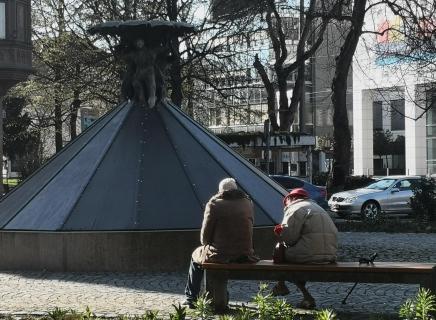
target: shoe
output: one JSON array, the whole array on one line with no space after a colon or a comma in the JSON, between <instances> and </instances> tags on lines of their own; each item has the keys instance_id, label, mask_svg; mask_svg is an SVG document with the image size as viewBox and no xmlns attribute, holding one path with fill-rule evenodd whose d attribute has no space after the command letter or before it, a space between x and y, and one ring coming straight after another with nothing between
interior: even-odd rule
<instances>
[{"instance_id":1,"label":"shoe","mask_svg":"<svg viewBox=\"0 0 436 320\"><path fill-rule=\"evenodd\" d=\"M315 300L309 299L308 300L304 299L297 305L298 308L310 310L315 309L316 305Z\"/></svg>"},{"instance_id":2,"label":"shoe","mask_svg":"<svg viewBox=\"0 0 436 320\"><path fill-rule=\"evenodd\" d=\"M288 288L284 284L282 285L276 284L273 288L271 294L274 296L284 296L289 294L290 292Z\"/></svg>"},{"instance_id":3,"label":"shoe","mask_svg":"<svg viewBox=\"0 0 436 320\"><path fill-rule=\"evenodd\" d=\"M184 300L181 304L181 306L188 307L190 309L195 309L195 306L193 301L188 299Z\"/></svg>"}]
</instances>

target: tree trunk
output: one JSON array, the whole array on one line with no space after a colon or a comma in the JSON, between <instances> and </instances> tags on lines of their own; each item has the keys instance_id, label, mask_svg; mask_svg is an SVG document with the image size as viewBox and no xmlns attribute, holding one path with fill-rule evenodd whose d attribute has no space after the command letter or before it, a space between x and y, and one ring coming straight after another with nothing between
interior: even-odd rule
<instances>
[{"instance_id":1,"label":"tree trunk","mask_svg":"<svg viewBox=\"0 0 436 320\"><path fill-rule=\"evenodd\" d=\"M267 97L268 115L270 122L273 131L278 131L279 128L277 120L276 111L276 107L275 90L273 85L269 79L265 69L256 53L255 60L253 66L258 72L261 78L267 93Z\"/></svg>"},{"instance_id":2,"label":"tree trunk","mask_svg":"<svg viewBox=\"0 0 436 320\"><path fill-rule=\"evenodd\" d=\"M70 116L70 124L69 122L70 128L70 141L74 140L77 136L77 126L78 110L80 109L81 103L80 99L79 98L79 93L76 91L74 95L74 100L71 105Z\"/></svg>"},{"instance_id":3,"label":"tree trunk","mask_svg":"<svg viewBox=\"0 0 436 320\"><path fill-rule=\"evenodd\" d=\"M173 59L170 68L171 97L174 104L180 107L182 106L183 98L182 85L181 66L180 47L179 42L177 36L171 38L171 51ZM168 17L170 21L177 21L177 0L166 0L167 12Z\"/></svg>"},{"instance_id":4,"label":"tree trunk","mask_svg":"<svg viewBox=\"0 0 436 320\"><path fill-rule=\"evenodd\" d=\"M289 131L291 122L290 124L288 117L289 117L288 101L287 92L287 79L285 74L284 73L283 68L276 68L278 79L279 100L280 128L281 131Z\"/></svg>"},{"instance_id":5,"label":"tree trunk","mask_svg":"<svg viewBox=\"0 0 436 320\"><path fill-rule=\"evenodd\" d=\"M54 101L55 105L54 108L54 119L55 139L55 143L56 153L62 149L63 145L62 122L62 103L59 99L60 93L56 88L55 90L55 97ZM65 33L66 27L65 17L64 15L65 1L63 0L59 0L57 8L57 16L59 29L58 30L59 34L59 38ZM57 84L61 77L62 70L56 68L55 73L55 80Z\"/></svg>"},{"instance_id":6,"label":"tree trunk","mask_svg":"<svg viewBox=\"0 0 436 320\"><path fill-rule=\"evenodd\" d=\"M60 151L61 150L63 146L62 129L62 107L61 102L57 99L55 99L54 121L55 135L55 141L56 153Z\"/></svg>"},{"instance_id":7,"label":"tree trunk","mask_svg":"<svg viewBox=\"0 0 436 320\"><path fill-rule=\"evenodd\" d=\"M78 109L79 111L81 105L80 94L80 90L76 87L73 92L73 97L74 99L70 107L70 141L74 140L77 136L77 125ZM80 79L81 70L80 66L78 63L75 67L75 76Z\"/></svg>"},{"instance_id":8,"label":"tree trunk","mask_svg":"<svg viewBox=\"0 0 436 320\"><path fill-rule=\"evenodd\" d=\"M171 95L171 99L177 107L181 107L183 100L182 86L181 67L181 60L180 56L179 43L177 38L171 40L171 44L172 54L173 59L170 68L170 73Z\"/></svg>"},{"instance_id":9,"label":"tree trunk","mask_svg":"<svg viewBox=\"0 0 436 320\"><path fill-rule=\"evenodd\" d=\"M329 186L332 191L343 190L345 179L350 170L351 146L351 135L350 131L346 104L347 82L348 75L354 54L361 34L365 16L365 11L367 0L354 1L350 30L346 37L339 54L336 59L335 74L332 83L332 101L334 109L333 120L333 124L334 130L333 134L334 140L333 163L333 173Z\"/></svg>"},{"instance_id":10,"label":"tree trunk","mask_svg":"<svg viewBox=\"0 0 436 320\"><path fill-rule=\"evenodd\" d=\"M295 82L294 88L289 107L289 119L288 117L289 126L293 123L295 119L295 115L298 109L299 103L302 97L304 81L304 70L302 75L299 70L297 74L297 78Z\"/></svg>"}]
</instances>

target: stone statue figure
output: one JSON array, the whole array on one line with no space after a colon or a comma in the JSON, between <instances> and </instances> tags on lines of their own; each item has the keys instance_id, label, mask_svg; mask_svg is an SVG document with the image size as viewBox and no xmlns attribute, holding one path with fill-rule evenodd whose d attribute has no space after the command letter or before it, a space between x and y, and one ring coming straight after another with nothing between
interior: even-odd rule
<instances>
[{"instance_id":1,"label":"stone statue figure","mask_svg":"<svg viewBox=\"0 0 436 320\"><path fill-rule=\"evenodd\" d=\"M155 68L156 90L156 95L157 103L161 102L166 96L166 86L165 77L168 67L171 63L173 61L173 57L170 50L168 42L166 42L157 52Z\"/></svg>"},{"instance_id":2,"label":"stone statue figure","mask_svg":"<svg viewBox=\"0 0 436 320\"><path fill-rule=\"evenodd\" d=\"M194 32L195 28L189 24L181 22L155 20L147 21L132 20L128 21L109 21L98 25L89 29L90 34L97 34L119 36L120 42L115 51L115 58L122 59L126 66L126 70L122 82L121 93L123 100L134 100L137 104L151 108L155 107L159 102L165 99L166 93L165 75L169 65L172 61L171 49L170 44L172 39L185 34Z\"/></svg>"},{"instance_id":3,"label":"stone statue figure","mask_svg":"<svg viewBox=\"0 0 436 320\"><path fill-rule=\"evenodd\" d=\"M133 44L129 44L123 48L121 46L118 50L127 66L123 79L121 92L123 98L127 100L132 99L140 105L152 108L166 97L166 93L165 74L171 59L170 51L168 45L161 43L156 44L148 42L138 37Z\"/></svg>"},{"instance_id":4,"label":"stone statue figure","mask_svg":"<svg viewBox=\"0 0 436 320\"><path fill-rule=\"evenodd\" d=\"M146 47L143 39L137 39L135 45L135 49L133 52L133 59L135 66L135 72L133 77L132 84L134 91L134 101L138 103L142 106L148 105L149 108L154 108L156 101L156 83L155 74L156 52L153 48Z\"/></svg>"}]
</instances>

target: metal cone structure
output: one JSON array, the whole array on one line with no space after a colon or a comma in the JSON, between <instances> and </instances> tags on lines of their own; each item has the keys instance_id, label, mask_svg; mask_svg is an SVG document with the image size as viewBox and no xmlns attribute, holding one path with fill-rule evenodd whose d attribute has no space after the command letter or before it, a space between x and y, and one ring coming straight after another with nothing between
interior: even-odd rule
<instances>
[{"instance_id":1,"label":"metal cone structure","mask_svg":"<svg viewBox=\"0 0 436 320\"><path fill-rule=\"evenodd\" d=\"M68 145L48 163L0 202L0 229L7 230L55 231L103 231L200 229L202 221L204 206L212 195L216 193L219 181L226 177L234 177L239 185L251 198L255 206L255 226L270 226L280 222L282 217L282 199L285 191L218 139L172 104L164 103L153 109L138 106L133 103L123 103L98 121L74 141Z\"/></svg>"},{"instance_id":2,"label":"metal cone structure","mask_svg":"<svg viewBox=\"0 0 436 320\"><path fill-rule=\"evenodd\" d=\"M173 271L187 268L192 250L198 245L204 207L211 196L217 192L219 181L227 176L235 178L240 188L250 195L255 207L255 228L253 237L256 254L270 258L274 238L271 226L282 221L282 197L287 192L175 106L165 100L164 70L173 59L172 46L175 37L194 31L192 25L176 22L148 21L113 21L94 27L91 32L120 37L117 53L127 66L121 90L126 101L97 121L34 174L0 201L0 269L28 269L64 271Z\"/></svg>"}]
</instances>

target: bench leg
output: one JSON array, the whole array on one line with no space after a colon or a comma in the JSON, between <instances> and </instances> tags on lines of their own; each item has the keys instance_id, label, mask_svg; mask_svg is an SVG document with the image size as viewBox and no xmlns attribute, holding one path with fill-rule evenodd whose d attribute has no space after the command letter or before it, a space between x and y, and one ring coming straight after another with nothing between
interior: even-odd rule
<instances>
[{"instance_id":1,"label":"bench leg","mask_svg":"<svg viewBox=\"0 0 436 320\"><path fill-rule=\"evenodd\" d=\"M432 275L428 282L422 283L420 284L420 288L424 288L430 290L430 291L432 295L436 295L436 267L433 267Z\"/></svg>"},{"instance_id":2,"label":"bench leg","mask_svg":"<svg viewBox=\"0 0 436 320\"><path fill-rule=\"evenodd\" d=\"M208 294L208 298L212 299L212 303L216 313L220 313L226 311L228 302L227 283L228 282L227 278L220 273L219 274L211 271L206 270L205 277L206 275L206 291Z\"/></svg>"}]
</instances>

